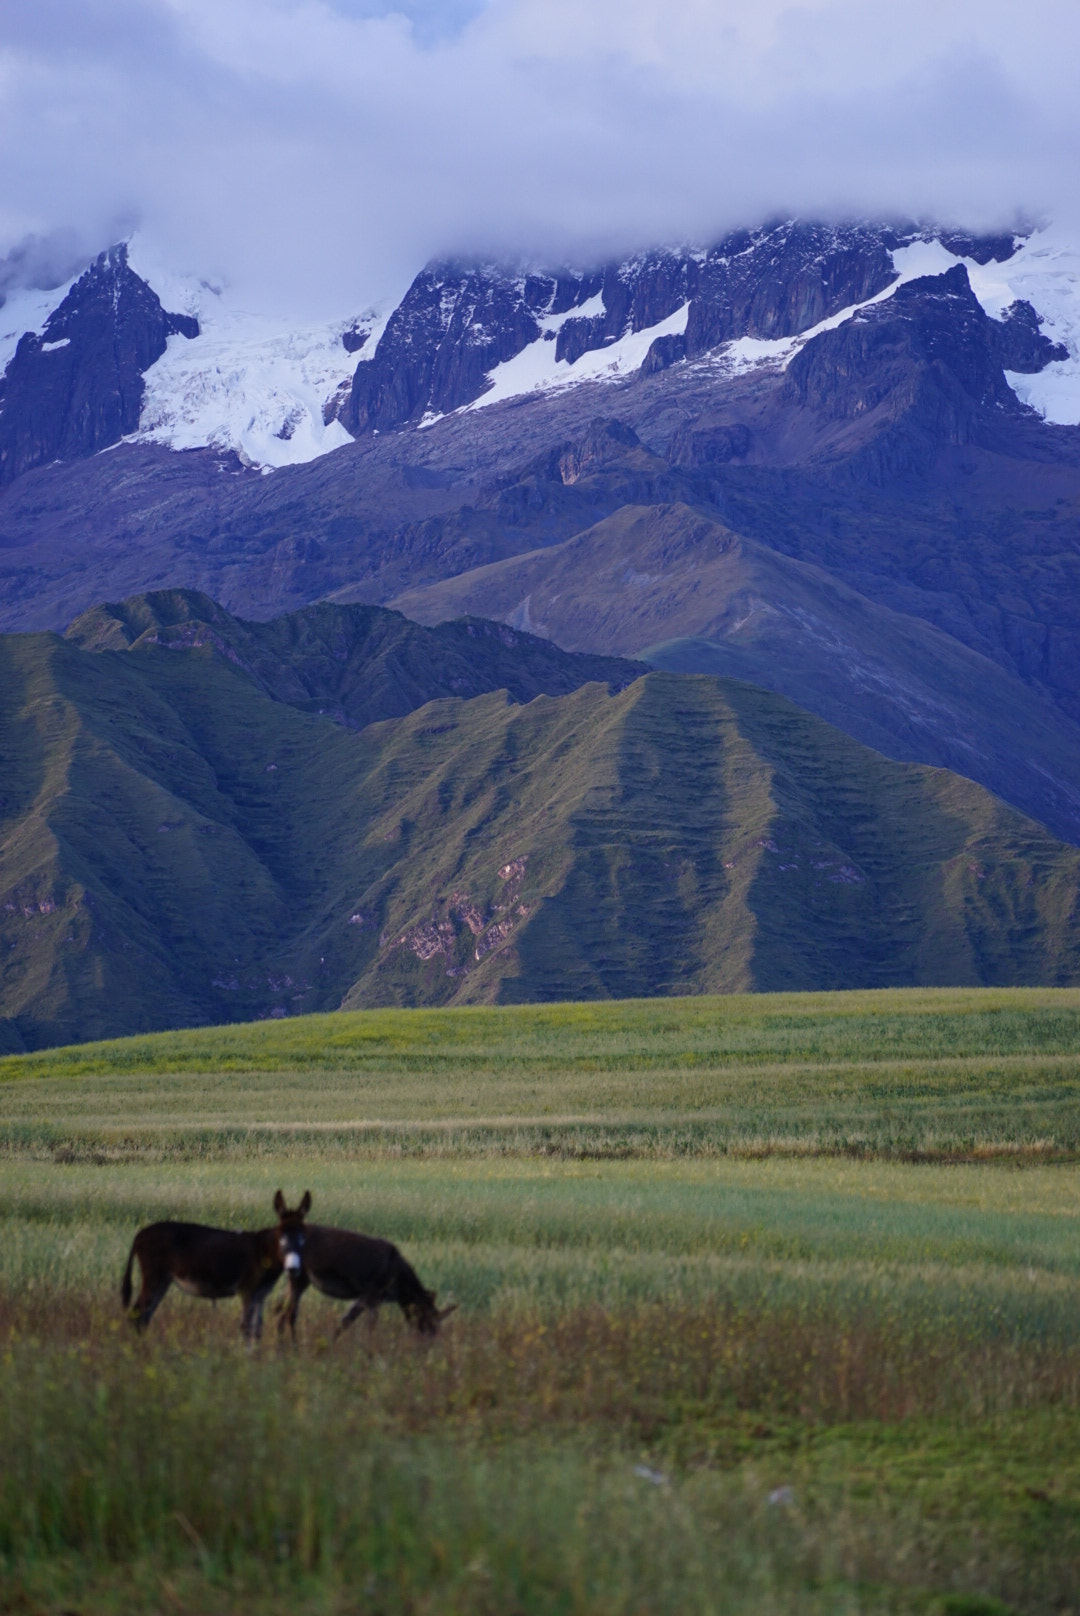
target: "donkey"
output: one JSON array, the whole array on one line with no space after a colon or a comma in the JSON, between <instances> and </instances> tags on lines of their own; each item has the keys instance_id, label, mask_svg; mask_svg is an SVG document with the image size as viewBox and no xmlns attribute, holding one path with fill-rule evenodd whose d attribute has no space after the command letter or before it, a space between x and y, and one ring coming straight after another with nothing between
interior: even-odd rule
<instances>
[{"instance_id":1,"label":"donkey","mask_svg":"<svg viewBox=\"0 0 1080 1616\"><path fill-rule=\"evenodd\" d=\"M311 1204L311 1193L306 1191L298 1208L290 1211L279 1189L273 1203L278 1225L254 1231L233 1232L192 1223L165 1221L144 1227L135 1236L121 1284L121 1300L137 1330L144 1331L173 1281L190 1294L214 1300L239 1294L242 1300L241 1331L249 1343L261 1338L263 1306L284 1268L299 1264L298 1248L303 1238L304 1220ZM132 1268L137 1257L142 1275L142 1288L132 1308Z\"/></svg>"},{"instance_id":2,"label":"donkey","mask_svg":"<svg viewBox=\"0 0 1080 1616\"><path fill-rule=\"evenodd\" d=\"M285 1261L289 1282L289 1296L279 1320L279 1333L288 1324L294 1340L299 1303L310 1283L328 1297L351 1302L336 1331L340 1335L366 1310L375 1318L383 1303L398 1303L407 1319L424 1335L436 1336L443 1320L456 1309L456 1303L439 1310L434 1292L425 1289L411 1266L391 1242L335 1227L307 1224L302 1233L297 1254L291 1253Z\"/></svg>"}]
</instances>

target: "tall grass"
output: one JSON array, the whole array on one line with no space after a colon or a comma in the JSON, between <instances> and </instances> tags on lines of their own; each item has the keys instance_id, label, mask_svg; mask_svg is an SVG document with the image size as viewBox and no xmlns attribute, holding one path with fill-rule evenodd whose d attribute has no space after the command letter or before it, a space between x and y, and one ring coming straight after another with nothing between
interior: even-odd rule
<instances>
[{"instance_id":1,"label":"tall grass","mask_svg":"<svg viewBox=\"0 0 1080 1616\"><path fill-rule=\"evenodd\" d=\"M945 1616L1080 1611L1080 1211L1079 1000L1068 994L895 994L332 1018L177 1035L9 1062L0 1089L0 1612L351 1612L528 1616L884 1612ZM258 1351L240 1346L236 1302L215 1306L172 1292L140 1341L122 1320L117 1283L136 1227L168 1215L238 1227L265 1224L279 1183L291 1199L312 1188L315 1216L393 1238L441 1298L462 1304L434 1345L421 1344L396 1313L334 1340L342 1304L306 1295L296 1348L279 1344L272 1313Z\"/></svg>"},{"instance_id":2,"label":"tall grass","mask_svg":"<svg viewBox=\"0 0 1080 1616\"><path fill-rule=\"evenodd\" d=\"M949 1332L818 1310L816 1316L733 1308L642 1308L616 1315L597 1309L455 1323L433 1347L422 1347L394 1321L330 1347L245 1355L216 1320L177 1314L155 1341L134 1345L94 1312L68 1304L53 1311L47 1345L32 1320L0 1315L6 1345L0 1409L6 1456L0 1479L0 1559L26 1595L83 1589L123 1605L140 1579L161 1594L177 1576L197 1577L203 1599L270 1599L315 1589L319 1606L335 1609L576 1612L927 1609L950 1590L979 1588L1029 1606L1028 1583L1067 1610L1080 1534L1068 1513L1025 1545L1026 1509L985 1512L984 1485L957 1489L954 1471L991 1447L1007 1453L1008 1491L1040 1479L1047 1446L1056 1462L1080 1432L1080 1363L1070 1350L951 1339ZM1075 1456L1054 1486L1076 1486ZM1039 1424L1054 1409L1053 1441Z\"/></svg>"}]
</instances>

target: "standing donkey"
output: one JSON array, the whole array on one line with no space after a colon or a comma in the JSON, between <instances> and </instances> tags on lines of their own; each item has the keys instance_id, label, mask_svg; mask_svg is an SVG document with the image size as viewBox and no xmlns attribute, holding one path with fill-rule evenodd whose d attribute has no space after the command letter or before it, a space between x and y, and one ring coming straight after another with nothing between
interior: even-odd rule
<instances>
[{"instance_id":1,"label":"standing donkey","mask_svg":"<svg viewBox=\"0 0 1080 1616\"><path fill-rule=\"evenodd\" d=\"M144 1330L173 1282L192 1295L214 1300L239 1294L242 1300L241 1333L251 1343L261 1338L263 1305L284 1269L298 1269L305 1218L311 1204L311 1193L306 1191L298 1208L289 1210L279 1189L273 1203L278 1225L254 1231L233 1232L193 1223L166 1221L144 1227L135 1236L121 1284L121 1300L137 1330ZM143 1284L132 1308L132 1269L136 1257L140 1265Z\"/></svg>"},{"instance_id":2,"label":"standing donkey","mask_svg":"<svg viewBox=\"0 0 1080 1616\"><path fill-rule=\"evenodd\" d=\"M290 1254L285 1261L289 1282L289 1298L278 1324L279 1333L287 1324L294 1338L299 1302L310 1283L327 1296L352 1303L339 1323L339 1335L367 1310L375 1317L383 1303L398 1303L406 1317L423 1334L434 1336L457 1303L439 1310L434 1292L424 1288L413 1268L391 1242L330 1226L307 1225L302 1232L297 1256Z\"/></svg>"}]
</instances>

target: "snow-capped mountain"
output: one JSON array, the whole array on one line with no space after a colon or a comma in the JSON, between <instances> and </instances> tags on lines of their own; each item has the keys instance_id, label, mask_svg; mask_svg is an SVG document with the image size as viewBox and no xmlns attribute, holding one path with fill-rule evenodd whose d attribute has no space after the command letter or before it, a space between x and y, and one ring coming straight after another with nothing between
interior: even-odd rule
<instances>
[{"instance_id":1,"label":"snow-capped mountain","mask_svg":"<svg viewBox=\"0 0 1080 1616\"><path fill-rule=\"evenodd\" d=\"M975 238L958 233L876 225L829 226L790 222L728 237L711 248L660 250L592 270L519 271L488 264L433 263L420 272L397 308L342 315L321 325L297 324L246 308L229 288L174 275L151 260L138 240L104 257L81 277L51 292L19 291L0 310L0 440L20 418L23 447L7 449L5 477L46 460L93 452L124 438L179 449L214 448L267 471L314 460L367 433L429 426L453 412L657 373L673 366L708 365L720 380L760 368L784 369L809 341L893 297L904 284L963 265L975 297L993 322L1023 319L1046 340L1004 370L1013 393L1050 423L1080 424L1080 247L1054 226L1020 237ZM125 288L115 310L133 339L122 386L87 322L105 317L112 294L104 282ZM72 413L87 415L77 397L124 395L91 429L71 426Z\"/></svg>"},{"instance_id":2,"label":"snow-capped mountain","mask_svg":"<svg viewBox=\"0 0 1080 1616\"><path fill-rule=\"evenodd\" d=\"M512 274L495 266L430 265L418 276L379 338L362 357L342 418L353 433L429 424L459 408L482 408L515 397L650 374L684 362L716 362L728 375L760 365L784 367L805 342L890 296L909 280L940 274L962 263L986 315L1001 322L1009 309L1028 304L1047 338L1036 364L1020 364L1013 374L1017 395L1053 423L1080 423L1080 249L1052 229L1020 237L973 238L960 233L875 226L832 227L792 222L729 237L712 248L650 253L590 273Z\"/></svg>"},{"instance_id":3,"label":"snow-capped mountain","mask_svg":"<svg viewBox=\"0 0 1080 1616\"><path fill-rule=\"evenodd\" d=\"M171 336L190 341L199 335L198 322L188 314L167 312L151 287L130 268L126 245L121 244L102 254L69 288L38 328L21 333L0 381L0 484L9 483L24 472L51 461L80 458L109 447L138 429L144 392L143 375L165 351Z\"/></svg>"},{"instance_id":4,"label":"snow-capped mountain","mask_svg":"<svg viewBox=\"0 0 1080 1616\"><path fill-rule=\"evenodd\" d=\"M701 358L729 376L762 366L785 369L795 354L813 338L844 323L868 307L888 300L910 280L943 274L958 265L965 266L973 292L989 317L999 322L1016 303L1027 302L1036 311L1039 327L1057 352L1034 374L1006 370L1007 379L1021 401L1034 407L1048 422L1080 424L1080 252L1047 231L1020 240L1011 259L982 261L947 249L938 238L917 239L890 252L895 278L867 301L851 304L795 335L770 338L747 334L727 341ZM605 346L588 350L575 359L557 357L548 333L560 331L570 316L541 317L541 337L489 373L489 388L466 407L477 409L534 391L555 391L587 381L617 381L646 368L646 374L685 357L685 339L692 305L689 300L665 319L641 330L628 329ZM600 293L586 312L596 315L604 312Z\"/></svg>"},{"instance_id":5,"label":"snow-capped mountain","mask_svg":"<svg viewBox=\"0 0 1080 1616\"><path fill-rule=\"evenodd\" d=\"M698 248L662 249L596 268L557 270L440 262L424 267L395 308L357 317L365 299L320 326L271 319L225 288L177 278L151 263L138 242L112 250L54 293L16 293L0 309L0 628L63 628L83 609L150 588L197 587L242 617L262 618L324 599L392 604L430 621L467 611L691 671L728 671L783 692L893 755L960 768L1080 844L1080 247L1061 229L992 237L874 223L839 226L787 221Z\"/></svg>"}]
</instances>

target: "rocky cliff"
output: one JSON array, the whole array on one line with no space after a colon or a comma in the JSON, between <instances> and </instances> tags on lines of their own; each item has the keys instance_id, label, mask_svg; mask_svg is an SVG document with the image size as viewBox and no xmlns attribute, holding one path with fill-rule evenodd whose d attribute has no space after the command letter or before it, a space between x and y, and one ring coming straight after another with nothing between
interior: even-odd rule
<instances>
[{"instance_id":1,"label":"rocky cliff","mask_svg":"<svg viewBox=\"0 0 1080 1616\"><path fill-rule=\"evenodd\" d=\"M594 297L600 277L527 275L515 276L498 267L433 263L417 276L404 299L392 316L370 360L360 361L341 420L352 433L389 429L434 414L444 414L478 397L487 385L487 372L541 337L540 317L560 315Z\"/></svg>"},{"instance_id":2,"label":"rocky cliff","mask_svg":"<svg viewBox=\"0 0 1080 1616\"><path fill-rule=\"evenodd\" d=\"M373 352L359 363L342 419L350 432L383 431L456 409L483 396L494 368L543 338L554 343L554 361L574 365L584 354L608 347L630 333L645 332L686 308L685 332L659 334L645 359L646 375L744 336L769 340L797 336L844 309L879 294L897 279L891 251L917 238L917 230L878 224L837 226L789 221L728 235L707 250L658 250L587 271L515 274L499 267L436 262L418 274ZM950 238L954 247L985 261L1012 253L1012 238ZM1031 335L1031 319L1018 309L1014 322L1017 351Z\"/></svg>"},{"instance_id":3,"label":"rocky cliff","mask_svg":"<svg viewBox=\"0 0 1080 1616\"><path fill-rule=\"evenodd\" d=\"M50 316L41 333L24 333L0 383L0 484L9 483L28 469L54 461L82 458L112 445L137 429L144 388L143 373L163 354L169 335L198 336L198 322L187 316L167 313L150 287L129 266L126 247L121 244L100 255Z\"/></svg>"},{"instance_id":4,"label":"rocky cliff","mask_svg":"<svg viewBox=\"0 0 1080 1616\"><path fill-rule=\"evenodd\" d=\"M990 320L973 293L965 266L958 265L941 275L910 280L885 301L869 306L835 328L814 336L788 364L781 402L814 411L821 420L834 423L858 422L867 449L855 464L871 477L919 470L943 448L977 445L1007 449L1020 421L1030 415L1006 381L1005 368L1035 372L1066 353L1042 334L1031 306L1013 305L1004 320ZM852 441L844 437L838 446L850 453Z\"/></svg>"}]
</instances>

